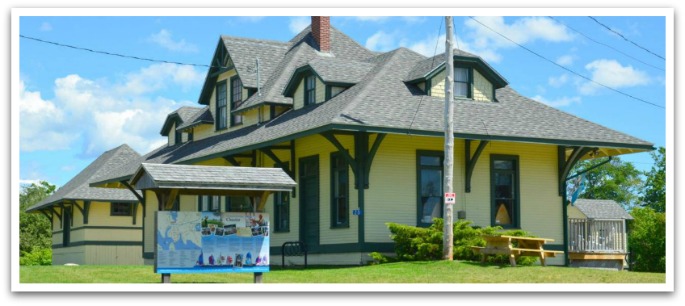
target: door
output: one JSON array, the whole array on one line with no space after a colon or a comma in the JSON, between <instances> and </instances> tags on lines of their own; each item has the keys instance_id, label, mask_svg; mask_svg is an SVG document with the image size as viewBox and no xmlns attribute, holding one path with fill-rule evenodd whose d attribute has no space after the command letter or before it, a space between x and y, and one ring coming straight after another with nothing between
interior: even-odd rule
<instances>
[{"instance_id":1,"label":"door","mask_svg":"<svg viewBox=\"0 0 685 306\"><path fill-rule=\"evenodd\" d=\"M300 240L304 241L309 250L315 249L319 244L319 161L318 156L307 157L299 159L300 208Z\"/></svg>"}]
</instances>

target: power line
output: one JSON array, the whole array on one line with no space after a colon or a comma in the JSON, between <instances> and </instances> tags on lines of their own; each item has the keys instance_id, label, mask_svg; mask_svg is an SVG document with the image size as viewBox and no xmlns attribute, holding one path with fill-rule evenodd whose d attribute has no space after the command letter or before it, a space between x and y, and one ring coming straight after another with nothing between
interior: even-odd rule
<instances>
[{"instance_id":1,"label":"power line","mask_svg":"<svg viewBox=\"0 0 685 306\"><path fill-rule=\"evenodd\" d=\"M442 28L443 20L442 22L442 18L439 26L438 33L436 40L436 45L434 51L434 55L432 59L431 66L431 68L435 68L433 67L435 60L435 55L437 54L437 50L439 43L440 39L439 39ZM422 104L423 99L425 95L421 95L421 98L418 105L412 118L412 120L409 126L409 129L411 129L415 120L417 114ZM425 87L425 91L429 90ZM424 87L427 86L427 82L424 86Z\"/></svg>"},{"instance_id":2,"label":"power line","mask_svg":"<svg viewBox=\"0 0 685 306\"><path fill-rule=\"evenodd\" d=\"M88 52L107 55L144 61L153 62L174 64L181 65L185 65L201 67L206 67L211 68L216 66L200 64L187 63L155 59L141 57L116 53L105 51L95 50L83 47L81 47L60 43L23 35L20 34L20 37L23 38L54 45L62 47L65 47Z\"/></svg>"},{"instance_id":3,"label":"power line","mask_svg":"<svg viewBox=\"0 0 685 306\"><path fill-rule=\"evenodd\" d=\"M468 17L507 40L513 43L531 53L550 63L571 73L575 75L598 85L613 91L620 94L631 98L636 100L656 107L664 109L665 107L645 100L634 96L603 84L593 80L590 78L574 71L555 62L526 47L514 41L484 24L479 21L475 18L471 16Z\"/></svg>"},{"instance_id":4,"label":"power line","mask_svg":"<svg viewBox=\"0 0 685 306\"><path fill-rule=\"evenodd\" d=\"M591 16L587 16L591 19L608 30L616 34L625 40L638 47L653 55L665 60L665 58L645 48L630 40L624 36L620 33L612 29L606 25L602 23L595 18Z\"/></svg>"},{"instance_id":5,"label":"power line","mask_svg":"<svg viewBox=\"0 0 685 306\"><path fill-rule=\"evenodd\" d=\"M666 71L663 69L645 62L639 59L621 51L620 50L609 45L598 41L590 37L579 31L559 20L551 16L547 17L550 18L566 27L570 29L591 41L597 44L599 44L611 49L625 56L630 58L643 64L659 70L662 71Z\"/></svg>"}]
</instances>

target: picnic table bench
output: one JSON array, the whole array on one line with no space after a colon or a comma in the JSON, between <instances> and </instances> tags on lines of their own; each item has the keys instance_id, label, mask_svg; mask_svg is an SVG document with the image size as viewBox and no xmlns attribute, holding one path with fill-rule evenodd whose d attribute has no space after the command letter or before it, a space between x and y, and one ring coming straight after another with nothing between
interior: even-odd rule
<instances>
[{"instance_id":1,"label":"picnic table bench","mask_svg":"<svg viewBox=\"0 0 685 306\"><path fill-rule=\"evenodd\" d=\"M539 258L542 266L546 265L545 259L548 257L553 257L564 252L562 251L546 250L542 247L545 243L554 241L554 239L501 235L484 235L483 238L486 242L486 247L476 246L471 247L473 251L482 255L482 262L486 262L486 257L490 255L508 255L511 266L516 267L516 259L520 256L534 256ZM513 245L516 241L516 246Z\"/></svg>"}]
</instances>

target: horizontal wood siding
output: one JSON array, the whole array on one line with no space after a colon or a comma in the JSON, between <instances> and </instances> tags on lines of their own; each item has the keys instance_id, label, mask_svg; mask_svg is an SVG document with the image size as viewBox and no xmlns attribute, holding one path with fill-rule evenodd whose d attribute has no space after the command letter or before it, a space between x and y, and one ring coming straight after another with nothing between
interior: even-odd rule
<instances>
[{"instance_id":1,"label":"horizontal wood siding","mask_svg":"<svg viewBox=\"0 0 685 306\"><path fill-rule=\"evenodd\" d=\"M158 203L157 198L154 192L147 190L145 193L146 204L145 207L147 211L145 218L145 223L143 236L144 236L143 252L148 253L154 252L155 244L154 246L155 231L156 231L154 222L155 214L158 208Z\"/></svg>"},{"instance_id":2,"label":"horizontal wood siding","mask_svg":"<svg viewBox=\"0 0 685 306\"><path fill-rule=\"evenodd\" d=\"M475 69L472 69L473 73L473 87L472 85L473 92L473 100L478 101L493 101L493 85L483 76Z\"/></svg>"}]
</instances>

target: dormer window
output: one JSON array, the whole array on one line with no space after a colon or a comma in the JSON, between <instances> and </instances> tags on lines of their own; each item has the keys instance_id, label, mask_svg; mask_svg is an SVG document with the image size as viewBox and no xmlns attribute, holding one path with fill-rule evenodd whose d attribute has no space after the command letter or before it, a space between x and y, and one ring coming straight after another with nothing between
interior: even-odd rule
<instances>
[{"instance_id":1,"label":"dormer window","mask_svg":"<svg viewBox=\"0 0 685 306\"><path fill-rule=\"evenodd\" d=\"M305 78L304 106L305 105L311 105L316 103L316 78L314 75L310 75Z\"/></svg>"},{"instance_id":2,"label":"dormer window","mask_svg":"<svg viewBox=\"0 0 685 306\"><path fill-rule=\"evenodd\" d=\"M242 92L243 88L241 80L237 77L238 76L231 78L231 109L234 110L238 108L242 104L243 100ZM242 115L235 114L231 116L231 126L233 126L242 124Z\"/></svg>"},{"instance_id":3,"label":"dormer window","mask_svg":"<svg viewBox=\"0 0 685 306\"><path fill-rule=\"evenodd\" d=\"M470 98L470 86L469 69L465 68L455 67L454 70L454 97Z\"/></svg>"},{"instance_id":4,"label":"dormer window","mask_svg":"<svg viewBox=\"0 0 685 306\"><path fill-rule=\"evenodd\" d=\"M227 84L225 80L218 83L216 87L216 106L215 115L217 119L216 122L216 130L221 130L227 128Z\"/></svg>"}]
</instances>

